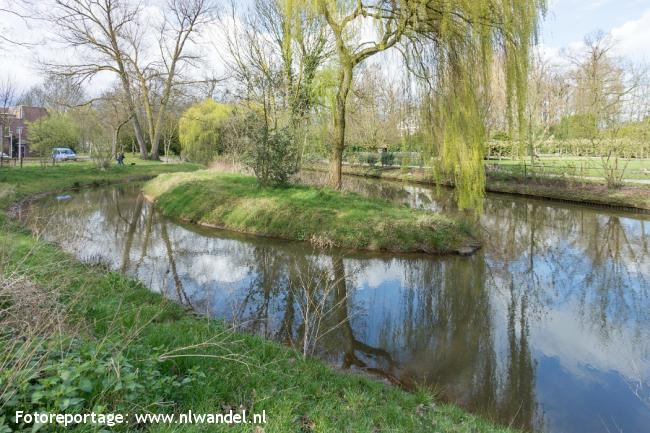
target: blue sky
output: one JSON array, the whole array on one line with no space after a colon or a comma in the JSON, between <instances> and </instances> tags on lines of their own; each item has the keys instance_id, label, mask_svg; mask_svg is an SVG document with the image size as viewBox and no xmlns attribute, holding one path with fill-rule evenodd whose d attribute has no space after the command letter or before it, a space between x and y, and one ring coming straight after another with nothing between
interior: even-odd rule
<instances>
[{"instance_id":1,"label":"blue sky","mask_svg":"<svg viewBox=\"0 0 650 433\"><path fill-rule=\"evenodd\" d=\"M635 62L644 62L650 65L650 0L549 0L549 10L541 28L541 48L547 57L556 58L561 62L560 49L565 48L577 47L587 34L600 30L611 34L618 43L617 54ZM4 60L10 66L6 69L21 88L26 88L41 79L41 72L34 62L35 57L48 57L56 50L47 43L39 46L26 49L13 49ZM36 21L27 26L12 15L0 13L0 26L20 40L40 39L47 34L47 25L41 21ZM0 7L11 7L13 0L0 0ZM146 3L151 5L160 0L145 0ZM0 70L0 79L7 74ZM44 5L48 0L42 0Z\"/></svg>"},{"instance_id":2,"label":"blue sky","mask_svg":"<svg viewBox=\"0 0 650 433\"><path fill-rule=\"evenodd\" d=\"M650 60L650 0L549 0L549 10L541 30L541 42L544 46L556 49L573 45L581 41L584 36L597 30L601 30L613 34L619 45L619 53L634 60Z\"/></svg>"}]
</instances>

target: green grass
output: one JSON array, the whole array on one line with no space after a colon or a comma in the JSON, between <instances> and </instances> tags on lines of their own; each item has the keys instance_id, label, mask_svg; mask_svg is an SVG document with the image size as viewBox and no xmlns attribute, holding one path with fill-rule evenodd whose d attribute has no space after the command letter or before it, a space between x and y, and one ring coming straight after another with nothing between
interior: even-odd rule
<instances>
[{"instance_id":1,"label":"green grass","mask_svg":"<svg viewBox=\"0 0 650 433\"><path fill-rule=\"evenodd\" d=\"M26 165L22 168L4 166L0 168L0 207L5 208L8 204L32 195L47 192L54 192L77 187L90 186L97 186L114 182L125 182L150 178L162 173L177 171L191 171L200 168L195 164L166 164L154 161L132 160L136 165L114 166L106 170L100 170L91 162L68 162L42 168L39 164Z\"/></svg>"},{"instance_id":2,"label":"green grass","mask_svg":"<svg viewBox=\"0 0 650 433\"><path fill-rule=\"evenodd\" d=\"M622 207L643 210L650 210L650 185L626 185L617 189L609 189L602 182L584 179L568 179L560 177L542 177L524 178L522 173L514 171L510 173L488 173L486 185L486 190L490 192L505 193L533 197L595 205ZM357 176L391 180L397 180L431 185L437 182L432 173L425 169L411 169L406 172L396 169L387 169L352 167L343 167L344 174ZM320 165L311 165L302 169L318 171L326 171L327 167Z\"/></svg>"},{"instance_id":3,"label":"green grass","mask_svg":"<svg viewBox=\"0 0 650 433\"><path fill-rule=\"evenodd\" d=\"M495 427L451 405L428 406L433 396L424 390L412 394L357 375L335 372L323 362L312 359L303 360L297 353L274 343L250 335L226 333L227 337L218 340L224 347L210 347L182 352L203 355L162 362L160 368L165 374L182 375L196 367L206 375L205 379L175 393L173 406L157 409L161 412L213 412L221 410L222 405L243 406L254 411L266 410L269 423L263 428L266 433L312 431L300 427L305 419L313 420L316 432L365 432L380 431L403 432L504 432L509 430ZM135 281L97 267L77 263L53 246L40 244L35 248L36 241L29 234L2 231L0 242L13 245L12 262L21 261L31 279L46 289L56 285L66 299L83 289L83 294L72 307L71 315L77 319L76 329L86 329L92 338L122 341L135 329L140 329L128 350L134 352L157 352L199 344L225 332L224 324L188 315L183 308L152 293ZM221 431L236 432L253 431L250 427L222 427ZM220 358L231 353L241 354L241 362ZM205 426L184 426L183 431L206 431ZM171 431L170 426L151 426L150 431Z\"/></svg>"},{"instance_id":4,"label":"green grass","mask_svg":"<svg viewBox=\"0 0 650 433\"><path fill-rule=\"evenodd\" d=\"M384 200L365 197L358 194L339 192L327 189L301 186L271 188L259 187L254 177L210 171L199 171L194 173L178 173L162 175L148 182L143 189L147 195L165 215L199 224L218 227L246 233L292 240L308 241L318 246L334 246L349 249L401 252L449 253L472 247L476 242L470 235L469 225L449 217L394 204Z\"/></svg>"},{"instance_id":5,"label":"green grass","mask_svg":"<svg viewBox=\"0 0 650 433\"><path fill-rule=\"evenodd\" d=\"M535 174L544 175L565 175L592 178L604 178L604 171L601 158L591 157L546 157L535 161L536 165L531 168L530 160L515 160L511 159L493 160L486 161L486 165L496 165L503 166L511 170L513 174L524 175L524 163L526 166L527 175ZM635 159L625 160L621 159L618 164L621 168L625 167L624 174L624 178L628 180L650 180L650 160L646 159Z\"/></svg>"},{"instance_id":6,"label":"green grass","mask_svg":"<svg viewBox=\"0 0 650 433\"><path fill-rule=\"evenodd\" d=\"M17 272L26 276L46 293L54 289L67 311L69 322L63 331L85 341L108 342L120 347L129 362L141 368L153 368L165 377L185 377L198 370L205 374L204 378L173 390L163 406L124 404L131 411L216 413L223 410L224 406L245 407L250 412L266 411L268 423L256 431L251 425L225 426L183 425L122 426L121 430L161 432L182 431L266 432L409 432L504 433L512 430L495 426L452 405L434 404L432 394L425 390L409 393L362 376L334 371L326 363L312 359L304 359L295 352L279 345L250 335L230 333L223 323L189 314L185 309L151 292L137 281L97 266L82 264L53 245L40 241L12 220L0 225L1 276ZM153 174L155 170L175 170L193 167L152 165L142 164L137 168L120 171L99 172L87 165L48 171L1 174L11 179L13 201L33 194L72 186L76 182L88 184L122 180ZM199 345L179 352L188 355L160 362L154 367L141 361L142 354L160 354L174 349ZM96 403L111 408L115 402L110 395L98 394ZM238 188L249 188L250 179L236 177ZM293 194L314 194L309 189L294 189ZM76 176L66 180L61 177L62 172ZM3 198L5 205L12 199Z\"/></svg>"}]
</instances>

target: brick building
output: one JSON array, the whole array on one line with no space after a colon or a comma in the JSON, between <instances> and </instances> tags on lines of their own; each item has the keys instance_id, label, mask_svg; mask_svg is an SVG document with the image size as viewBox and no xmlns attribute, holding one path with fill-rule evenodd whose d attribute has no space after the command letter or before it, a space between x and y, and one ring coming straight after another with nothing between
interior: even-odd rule
<instances>
[{"instance_id":1,"label":"brick building","mask_svg":"<svg viewBox=\"0 0 650 433\"><path fill-rule=\"evenodd\" d=\"M19 145L22 146L23 156L29 156L29 123L35 121L48 115L47 109L41 107L16 106L16 107L0 108L0 134L2 138L0 150L11 157L19 157Z\"/></svg>"}]
</instances>

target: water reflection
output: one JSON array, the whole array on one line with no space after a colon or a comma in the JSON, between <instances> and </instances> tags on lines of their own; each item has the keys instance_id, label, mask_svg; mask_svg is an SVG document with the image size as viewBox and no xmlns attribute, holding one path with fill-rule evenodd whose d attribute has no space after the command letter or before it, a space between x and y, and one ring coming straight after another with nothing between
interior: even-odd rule
<instances>
[{"instance_id":1,"label":"water reflection","mask_svg":"<svg viewBox=\"0 0 650 433\"><path fill-rule=\"evenodd\" d=\"M355 255L317 251L302 243L273 241L183 226L162 218L141 198L135 185L80 192L67 202L47 200L37 203L29 213L29 224L85 261L101 261L144 282L148 287L195 309L230 321L239 327L282 342L306 353L314 353L344 368L365 369L406 385L427 384L446 398L503 423L527 429L554 432L650 432L650 336L648 223L643 217L502 196L489 196L481 222L485 235L485 248L470 258L452 257ZM427 209L453 211L453 199L445 191L351 178L346 180L348 189Z\"/></svg>"}]
</instances>

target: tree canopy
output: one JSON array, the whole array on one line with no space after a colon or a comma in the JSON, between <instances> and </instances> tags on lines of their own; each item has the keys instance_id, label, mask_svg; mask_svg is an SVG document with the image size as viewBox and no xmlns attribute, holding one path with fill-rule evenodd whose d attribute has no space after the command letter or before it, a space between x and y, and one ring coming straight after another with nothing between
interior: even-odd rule
<instances>
[{"instance_id":1,"label":"tree canopy","mask_svg":"<svg viewBox=\"0 0 650 433\"><path fill-rule=\"evenodd\" d=\"M68 147L74 149L79 137L78 131L71 119L67 115L55 113L49 116L37 120L29 125L29 138L31 145L31 150L39 154L41 158L47 158L51 153L53 147Z\"/></svg>"},{"instance_id":2,"label":"tree canopy","mask_svg":"<svg viewBox=\"0 0 650 433\"><path fill-rule=\"evenodd\" d=\"M212 160L214 156L223 152L222 135L222 127L232 112L232 107L229 105L218 103L210 98L194 105L193 105L184 112L179 121L179 137L181 144L181 149L183 156L189 160L197 162L206 163Z\"/></svg>"}]
</instances>

